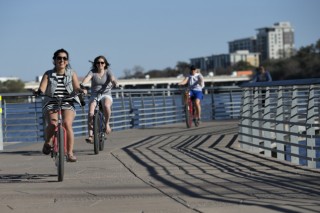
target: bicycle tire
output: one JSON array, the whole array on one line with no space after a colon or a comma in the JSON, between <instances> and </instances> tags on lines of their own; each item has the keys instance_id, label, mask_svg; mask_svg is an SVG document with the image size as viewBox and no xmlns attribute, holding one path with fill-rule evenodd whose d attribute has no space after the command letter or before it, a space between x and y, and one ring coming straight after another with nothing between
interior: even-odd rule
<instances>
[{"instance_id":1,"label":"bicycle tire","mask_svg":"<svg viewBox=\"0 0 320 213\"><path fill-rule=\"evenodd\" d=\"M99 150L102 151L104 150L104 144L106 140L105 134L106 134L105 132L106 128L104 116L101 112L100 115L100 135L99 133L100 137Z\"/></svg>"},{"instance_id":2,"label":"bicycle tire","mask_svg":"<svg viewBox=\"0 0 320 213\"><path fill-rule=\"evenodd\" d=\"M58 127L58 136L57 140L58 144L58 153L57 157L58 162L57 166L58 174L58 181L61 182L63 181L64 175L64 167L65 149L65 133L63 128L60 124Z\"/></svg>"},{"instance_id":3,"label":"bicycle tire","mask_svg":"<svg viewBox=\"0 0 320 213\"><path fill-rule=\"evenodd\" d=\"M99 117L98 113L95 113L93 120L94 119L93 131L94 141L94 152L95 154L99 154L99 149L100 133L99 135L100 130L99 130L100 128Z\"/></svg>"},{"instance_id":4,"label":"bicycle tire","mask_svg":"<svg viewBox=\"0 0 320 213\"><path fill-rule=\"evenodd\" d=\"M185 120L187 128L191 128L192 124L192 114L190 113L190 109L189 105L185 105Z\"/></svg>"}]
</instances>

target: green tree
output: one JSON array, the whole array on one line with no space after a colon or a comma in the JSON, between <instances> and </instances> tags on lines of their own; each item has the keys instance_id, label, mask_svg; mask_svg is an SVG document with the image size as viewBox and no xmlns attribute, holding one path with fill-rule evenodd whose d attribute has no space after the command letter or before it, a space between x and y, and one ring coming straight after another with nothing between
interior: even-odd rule
<instances>
[{"instance_id":1,"label":"green tree","mask_svg":"<svg viewBox=\"0 0 320 213\"><path fill-rule=\"evenodd\" d=\"M25 85L21 80L6 80L8 81L0 82L0 93L14 93L25 92L26 90L24 89Z\"/></svg>"},{"instance_id":2,"label":"green tree","mask_svg":"<svg viewBox=\"0 0 320 213\"><path fill-rule=\"evenodd\" d=\"M253 70L255 67L250 64L249 62L245 61L240 61L238 62L234 65L232 67L233 70L240 71L249 70Z\"/></svg>"}]
</instances>

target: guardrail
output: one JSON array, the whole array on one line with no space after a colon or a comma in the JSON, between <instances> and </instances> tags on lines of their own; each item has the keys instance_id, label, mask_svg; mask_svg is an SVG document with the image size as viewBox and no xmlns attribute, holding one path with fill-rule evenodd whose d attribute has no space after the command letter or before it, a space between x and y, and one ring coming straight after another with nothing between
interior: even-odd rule
<instances>
[{"instance_id":1,"label":"guardrail","mask_svg":"<svg viewBox=\"0 0 320 213\"><path fill-rule=\"evenodd\" d=\"M182 102L181 91L178 89L114 89L112 92L114 102L112 106L112 114L110 122L113 130L118 131L130 128L141 128L184 121L184 114ZM0 134L3 135L3 141L8 142L26 142L43 141L43 135L44 123L42 113L42 102L40 98L36 98L30 93L13 94L2 94L3 99L2 128ZM209 87L204 89L205 96L202 102L202 121L216 119L238 119L240 114L241 94L241 88L234 86L229 87ZM76 111L77 115L73 125L75 136L87 135L87 120L88 104L83 108L77 106Z\"/></svg>"},{"instance_id":2,"label":"guardrail","mask_svg":"<svg viewBox=\"0 0 320 213\"><path fill-rule=\"evenodd\" d=\"M268 157L276 157L277 159L290 161L295 164L306 165L311 168L320 168L320 147L319 124L320 88L320 79L306 79L304 80L294 80L256 83L248 83L240 85L243 89L242 96L242 106L239 127L239 141L242 148L257 153L261 153Z\"/></svg>"}]
</instances>

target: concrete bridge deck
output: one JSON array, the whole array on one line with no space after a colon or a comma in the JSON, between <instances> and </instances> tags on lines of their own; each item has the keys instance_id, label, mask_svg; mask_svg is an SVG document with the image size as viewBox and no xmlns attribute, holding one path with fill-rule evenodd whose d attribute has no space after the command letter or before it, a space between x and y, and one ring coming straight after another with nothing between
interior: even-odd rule
<instances>
[{"instance_id":1,"label":"concrete bridge deck","mask_svg":"<svg viewBox=\"0 0 320 213\"><path fill-rule=\"evenodd\" d=\"M246 152L240 149L237 142L238 122L234 121L203 122L199 128L187 129L183 123L162 126L144 129L136 129L114 132L110 135L104 151L97 155L93 155L93 146L85 143L83 138L76 138L75 152L78 158L78 162L65 164L65 180L57 183L56 169L51 158L41 153L42 143L11 145L5 145L4 151L0 152L0 212L31 212L35 213L66 212L134 212L138 213L157 212L299 212L320 212L320 171L310 169Z\"/></svg>"}]
</instances>

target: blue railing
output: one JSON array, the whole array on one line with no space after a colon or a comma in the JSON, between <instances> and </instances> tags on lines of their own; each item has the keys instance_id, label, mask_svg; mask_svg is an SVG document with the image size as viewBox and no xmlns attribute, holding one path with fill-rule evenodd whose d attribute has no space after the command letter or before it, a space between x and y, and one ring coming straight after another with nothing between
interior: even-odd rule
<instances>
[{"instance_id":1,"label":"blue railing","mask_svg":"<svg viewBox=\"0 0 320 213\"><path fill-rule=\"evenodd\" d=\"M184 122L184 114L180 89L122 89L112 91L114 102L112 108L111 126L113 130L117 131L132 128L139 128L180 122ZM40 98L36 98L29 93L22 93L20 94L2 94L3 98L2 103L3 108L2 119L2 129L3 141L8 142L27 142L42 141L44 125L42 113L42 102ZM216 119L238 119L240 114L241 94L241 89L238 87L210 87L204 89L205 96L202 102L202 120L205 121ZM87 131L87 120L88 104L83 108L77 106L76 111L77 115L73 125L75 135L78 136L86 135Z\"/></svg>"}]
</instances>

